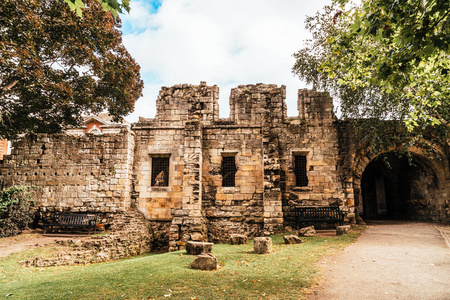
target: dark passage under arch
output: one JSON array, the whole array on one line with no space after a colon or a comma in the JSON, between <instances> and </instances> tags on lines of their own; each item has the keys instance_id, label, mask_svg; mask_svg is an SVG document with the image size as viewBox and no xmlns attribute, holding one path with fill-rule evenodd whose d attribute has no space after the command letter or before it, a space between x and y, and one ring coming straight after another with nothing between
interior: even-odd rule
<instances>
[{"instance_id":1,"label":"dark passage under arch","mask_svg":"<svg viewBox=\"0 0 450 300\"><path fill-rule=\"evenodd\" d=\"M363 218L370 219L397 219L420 220L433 220L433 214L436 212L435 199L436 192L438 191L437 178L434 172L427 164L426 160L414 155L410 158L390 152L381 155L371 161L364 171L361 181L362 203L360 203L359 211Z\"/></svg>"}]
</instances>

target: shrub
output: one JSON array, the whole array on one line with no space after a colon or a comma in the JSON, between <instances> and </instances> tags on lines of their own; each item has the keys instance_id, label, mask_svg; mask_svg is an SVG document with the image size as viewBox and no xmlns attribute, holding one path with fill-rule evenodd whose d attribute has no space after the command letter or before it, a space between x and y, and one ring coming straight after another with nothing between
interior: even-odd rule
<instances>
[{"instance_id":1,"label":"shrub","mask_svg":"<svg viewBox=\"0 0 450 300\"><path fill-rule=\"evenodd\" d=\"M0 237L14 236L19 234L32 222L33 218L32 206L34 203L34 194L35 186L14 186L0 191Z\"/></svg>"}]
</instances>

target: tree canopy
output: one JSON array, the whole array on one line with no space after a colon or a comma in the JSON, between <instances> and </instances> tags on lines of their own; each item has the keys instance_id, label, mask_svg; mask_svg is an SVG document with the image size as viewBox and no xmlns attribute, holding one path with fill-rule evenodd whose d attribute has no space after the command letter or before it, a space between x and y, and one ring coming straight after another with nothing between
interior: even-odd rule
<instances>
[{"instance_id":1,"label":"tree canopy","mask_svg":"<svg viewBox=\"0 0 450 300\"><path fill-rule=\"evenodd\" d=\"M128 12L130 11L129 0L121 0L123 1L115 0L95 0L101 4L104 10L109 12L114 16L112 17L117 18L118 13L123 13L124 9L127 13ZM86 3L81 0L64 0L69 6L71 10L75 11L81 18L82 16L82 8L86 8Z\"/></svg>"},{"instance_id":2,"label":"tree canopy","mask_svg":"<svg viewBox=\"0 0 450 300\"><path fill-rule=\"evenodd\" d=\"M450 5L448 1L429 0L425 1L419 0L398 1L376 0L363 1L361 5L349 5L348 0L336 0L333 6L326 7L315 16L307 18L306 27L313 35L313 39L308 41L305 47L294 54L296 61L292 71L317 88L330 91L340 99L343 119L359 118L402 121L411 134L416 134L433 127L444 134L448 133L450 117L450 30Z\"/></svg>"},{"instance_id":3,"label":"tree canopy","mask_svg":"<svg viewBox=\"0 0 450 300\"><path fill-rule=\"evenodd\" d=\"M140 77L140 68L127 51L122 43L119 18L115 19L95 0L86 0L82 19L63 2L43 0L4 0L0 7L0 138L13 139L18 133L57 132L69 125L78 125L83 114L94 114L106 110L117 120L134 110L134 102L142 95L143 83Z\"/></svg>"}]
</instances>

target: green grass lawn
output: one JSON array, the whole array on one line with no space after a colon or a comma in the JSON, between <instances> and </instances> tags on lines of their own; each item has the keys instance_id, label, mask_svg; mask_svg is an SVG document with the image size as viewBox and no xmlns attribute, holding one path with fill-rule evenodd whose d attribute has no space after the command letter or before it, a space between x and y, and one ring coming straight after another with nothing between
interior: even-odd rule
<instances>
[{"instance_id":1,"label":"green grass lawn","mask_svg":"<svg viewBox=\"0 0 450 300\"><path fill-rule=\"evenodd\" d=\"M347 235L331 237L319 237L303 238L305 243L297 245L285 245L282 235L273 236L274 254L258 255L253 252L253 241L246 245L234 246L223 244L214 244L213 253L218 259L221 268L215 271L204 271L188 269L195 257L182 251L160 254L151 254L118 261L81 266L74 266L39 268L22 268L17 262L26 258L32 257L49 250L38 248L11 255L0 260L0 299L8 295L7 299L200 299L301 299L312 285L317 283L319 272L318 262L323 257L334 253L350 244L359 236L360 232L352 232Z\"/></svg>"}]
</instances>

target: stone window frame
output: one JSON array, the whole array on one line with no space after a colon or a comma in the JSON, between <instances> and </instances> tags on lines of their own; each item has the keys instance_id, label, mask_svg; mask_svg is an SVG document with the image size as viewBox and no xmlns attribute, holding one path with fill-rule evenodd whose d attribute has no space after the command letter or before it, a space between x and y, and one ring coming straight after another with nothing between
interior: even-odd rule
<instances>
[{"instance_id":1,"label":"stone window frame","mask_svg":"<svg viewBox=\"0 0 450 300\"><path fill-rule=\"evenodd\" d=\"M170 179L172 162L171 164L171 153L151 153L149 154L150 158L150 187L153 188L161 188L165 189L170 187L171 180ZM153 169L154 171L153 160L155 158L167 158L168 165L167 168L167 174L165 178L167 182L165 185L161 185L161 186L154 185L154 176Z\"/></svg>"},{"instance_id":2,"label":"stone window frame","mask_svg":"<svg viewBox=\"0 0 450 300\"><path fill-rule=\"evenodd\" d=\"M310 164L312 151L311 149L296 149L291 152L292 157L291 162L292 160L292 170L295 175L294 190L304 191L308 191L311 190L309 183L310 182L308 174L310 168ZM296 164L295 166L295 160L297 156L303 156L306 158L305 173L308 183L304 186L297 186L297 182L295 171Z\"/></svg>"},{"instance_id":3,"label":"stone window frame","mask_svg":"<svg viewBox=\"0 0 450 300\"><path fill-rule=\"evenodd\" d=\"M236 186L236 173L238 172L239 168L237 162L237 156L239 152L239 151L230 150L232 151L227 150L229 151L222 151L220 154L222 158L221 169L220 176L221 174L222 180L222 187L225 189L234 189ZM234 179L234 184L232 185L224 185L223 182L223 174L224 176L223 169L223 158L225 157L234 157L235 168Z\"/></svg>"}]
</instances>

